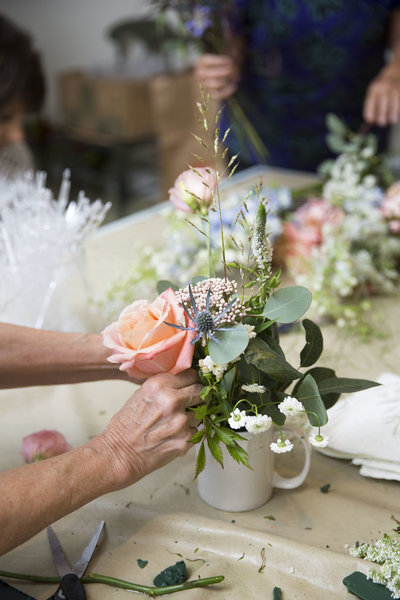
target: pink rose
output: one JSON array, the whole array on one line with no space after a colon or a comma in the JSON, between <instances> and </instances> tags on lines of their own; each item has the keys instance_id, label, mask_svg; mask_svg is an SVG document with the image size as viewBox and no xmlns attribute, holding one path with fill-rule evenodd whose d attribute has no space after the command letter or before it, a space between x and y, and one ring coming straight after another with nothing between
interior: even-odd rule
<instances>
[{"instance_id":1,"label":"pink rose","mask_svg":"<svg viewBox=\"0 0 400 600\"><path fill-rule=\"evenodd\" d=\"M396 182L396 183L389 187L382 202L381 206L381 210L384 217L388 220L388 224L389 228L392 233L400 233L400 182Z\"/></svg>"},{"instance_id":2,"label":"pink rose","mask_svg":"<svg viewBox=\"0 0 400 600\"><path fill-rule=\"evenodd\" d=\"M127 372L129 376L139 379L145 379L154 374L166 372L177 374L191 367L194 349L190 342L195 337L192 331L180 330L165 324L164 321L178 325L186 326L185 314L172 289L170 288L164 292L150 305L147 300L139 300L128 306L123 310L117 321L106 327L102 333L104 345L110 348L115 352L107 359L111 362L121 363L120 370Z\"/></svg>"},{"instance_id":3,"label":"pink rose","mask_svg":"<svg viewBox=\"0 0 400 600\"><path fill-rule=\"evenodd\" d=\"M217 182L215 170L208 168L196 168L196 171L189 169L180 174L174 183L174 187L169 190L170 200L176 209L191 213L199 211L203 214L207 214L209 206L212 204Z\"/></svg>"},{"instance_id":4,"label":"pink rose","mask_svg":"<svg viewBox=\"0 0 400 600\"><path fill-rule=\"evenodd\" d=\"M299 225L304 227L313 228L320 237L320 243L322 240L322 229L325 224L328 224L335 227L340 225L343 221L344 215L343 211L339 208L331 205L322 199L314 198L309 200L295 212L295 222Z\"/></svg>"},{"instance_id":5,"label":"pink rose","mask_svg":"<svg viewBox=\"0 0 400 600\"><path fill-rule=\"evenodd\" d=\"M28 463L34 462L62 454L72 449L72 446L69 444L61 433L55 430L41 430L41 431L33 433L23 438L23 455Z\"/></svg>"}]
</instances>

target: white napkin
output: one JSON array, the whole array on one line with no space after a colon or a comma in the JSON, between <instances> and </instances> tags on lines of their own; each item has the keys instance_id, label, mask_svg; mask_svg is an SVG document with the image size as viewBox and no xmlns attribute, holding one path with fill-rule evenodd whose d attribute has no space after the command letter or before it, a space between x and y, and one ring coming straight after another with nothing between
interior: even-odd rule
<instances>
[{"instance_id":1,"label":"white napkin","mask_svg":"<svg viewBox=\"0 0 400 600\"><path fill-rule=\"evenodd\" d=\"M351 459L353 464L361 466L360 474L365 476L386 479L392 479L400 481L400 377L392 373L383 373L376 380L383 385L342 397L333 407L328 410L329 422L324 428L324 432L328 435L329 441L328 446L319 450L323 453L333 457Z\"/></svg>"}]
</instances>

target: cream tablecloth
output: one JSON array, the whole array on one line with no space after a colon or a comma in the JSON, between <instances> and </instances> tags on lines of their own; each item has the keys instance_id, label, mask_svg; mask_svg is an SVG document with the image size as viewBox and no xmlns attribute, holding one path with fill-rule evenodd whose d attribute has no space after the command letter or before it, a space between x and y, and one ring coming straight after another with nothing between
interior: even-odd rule
<instances>
[{"instance_id":1,"label":"cream tablecloth","mask_svg":"<svg viewBox=\"0 0 400 600\"><path fill-rule=\"evenodd\" d=\"M304 485L293 491L277 491L265 506L247 513L226 513L214 509L201 502L193 479L194 449L185 457L177 460L128 489L104 496L57 522L54 527L72 563L77 558L100 520L106 521L106 534L90 565L91 571L150 585L159 571L181 559L185 560L192 578L223 574L226 578L223 583L211 588L180 592L180 599L249 600L255 598L271 599L274 586L281 587L284 600L345 600L348 595L341 578L357 569L366 571L367 565L349 556L347 546L357 541L372 541L395 527L392 515L400 520L400 488L398 483L360 477L357 468L348 462L313 453L311 471ZM0 392L1 413L0 468L4 470L22 465L21 440L23 436L43 428L61 430L72 445L79 445L98 433L133 391L133 385L123 382L98 382L77 385L13 390ZM324 327L325 351L323 364L335 365L339 375L375 378L384 370L399 374L400 338L400 311L397 298L382 299L376 303L391 330L392 337L367 343L352 339L333 327ZM163 226L162 218L154 210L143 215L130 217L104 227L87 247L87 264L91 285L98 290L105 289L108 280L129 264L130 250L138 239L146 243L159 239ZM39 574L56 575L46 536L43 532L0 559L0 569ZM104 600L128 597L129 592L97 584L86 585L88 600ZM43 600L54 590L54 585L13 582L15 586ZM292 332L282 337L282 345L290 358L303 344L303 336ZM295 174L273 171L269 176L274 182L295 185L308 183ZM282 466L289 472L295 472L297 460L289 457ZM149 561L145 569L140 569L136 562L138 558ZM329 494L321 493L320 486L331 483ZM264 551L266 567L259 572Z\"/></svg>"}]
</instances>

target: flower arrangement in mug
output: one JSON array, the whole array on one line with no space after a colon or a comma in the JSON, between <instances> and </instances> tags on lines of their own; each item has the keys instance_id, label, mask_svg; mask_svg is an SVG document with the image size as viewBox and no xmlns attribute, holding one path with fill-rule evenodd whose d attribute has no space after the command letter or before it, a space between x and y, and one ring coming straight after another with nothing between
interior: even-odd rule
<instances>
[{"instance_id":1,"label":"flower arrangement in mug","mask_svg":"<svg viewBox=\"0 0 400 600\"><path fill-rule=\"evenodd\" d=\"M210 147L214 148L215 168L191 169L197 188L191 188L187 173L179 179L170 193L175 202L183 202L185 212L199 215L203 222L209 269L208 276L194 278L183 288L165 280L158 283L159 297L151 304L146 300L138 300L123 310L118 320L104 329L103 334L104 344L115 351L108 360L121 364L120 369L137 378L145 378L154 373L164 372L177 373L189 367L195 367L204 386L201 395L204 402L191 410L203 425L190 441L198 446L196 476L205 468L205 443L218 463L223 463L221 444L225 444L229 452L235 460L249 466L246 454L240 444L242 429L256 434L274 426L280 436L270 447L275 452L289 452L293 446L280 429L288 415L304 411L314 429L309 441L316 446L325 446L328 440L320 428L327 423L327 409L335 403L342 392L355 392L378 384L365 380L339 378L331 368L313 366L320 357L323 347L322 333L318 325L306 318L302 322L305 333L305 344L300 353L300 368L295 368L287 361L279 340L278 323L289 323L299 320L310 307L311 294L307 288L298 285L277 289L280 283L280 272L272 273L272 250L267 229L267 211L264 199L259 196L257 213L251 228L251 242L242 248L242 260L227 262L219 185L221 177L217 167L218 130L213 138L206 128ZM220 250L216 255L222 257L222 276L215 276L215 239L211 239L210 214L215 210L220 222ZM248 226L245 201L237 217L238 224L245 230ZM203 102L198 106L203 116L207 110ZM234 158L227 168L234 172Z\"/></svg>"},{"instance_id":2,"label":"flower arrangement in mug","mask_svg":"<svg viewBox=\"0 0 400 600\"><path fill-rule=\"evenodd\" d=\"M331 316L340 327L346 327L363 335L378 332L369 313L371 306L370 297L374 294L387 294L397 290L399 282L400 252L400 183L389 185L392 179L380 156L376 155L376 138L372 135L353 134L333 114L327 121L331 131L329 139L334 149L341 152L337 158L322 165L321 172L326 175L318 197L309 197L306 202L295 211L283 225L283 233L277 243L276 250L280 263L285 265L295 282L313 289L314 308L318 316Z\"/></svg>"}]
</instances>

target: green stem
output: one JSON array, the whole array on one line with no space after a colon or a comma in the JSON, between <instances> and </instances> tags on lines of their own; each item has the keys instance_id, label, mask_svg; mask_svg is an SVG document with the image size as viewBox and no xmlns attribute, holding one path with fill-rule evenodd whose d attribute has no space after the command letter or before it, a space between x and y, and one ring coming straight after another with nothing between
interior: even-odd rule
<instances>
[{"instance_id":1,"label":"green stem","mask_svg":"<svg viewBox=\"0 0 400 600\"><path fill-rule=\"evenodd\" d=\"M94 573L90 573L80 579L84 584L93 583L101 583L120 588L147 594L153 597L205 586L216 584L224 581L224 576L215 576L186 582L179 584L161 587L146 586L115 578ZM51 583L58 584L60 581L60 577L42 576L10 572L0 570L0 576L13 579L25 580L40 583Z\"/></svg>"},{"instance_id":2,"label":"green stem","mask_svg":"<svg viewBox=\"0 0 400 600\"><path fill-rule=\"evenodd\" d=\"M208 230L207 243L208 257L209 277L214 279L215 275L215 270L214 263L212 255L211 242L211 225L209 217L208 219Z\"/></svg>"},{"instance_id":3,"label":"green stem","mask_svg":"<svg viewBox=\"0 0 400 600\"><path fill-rule=\"evenodd\" d=\"M267 158L269 154L267 149L255 128L251 122L248 118L243 109L239 103L235 98L230 98L228 101L233 113L235 114L236 120L238 124L242 123L246 133L256 153L258 158L261 162L265 163Z\"/></svg>"}]
</instances>

